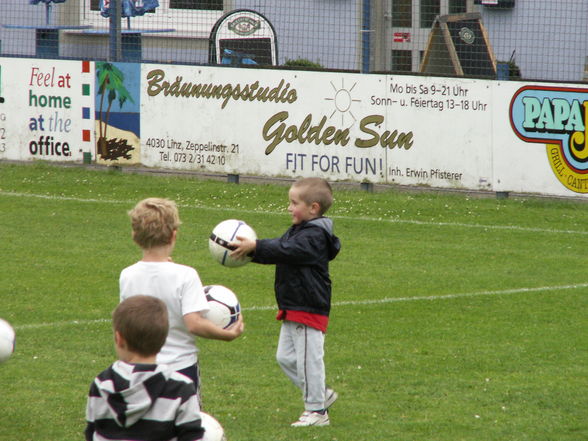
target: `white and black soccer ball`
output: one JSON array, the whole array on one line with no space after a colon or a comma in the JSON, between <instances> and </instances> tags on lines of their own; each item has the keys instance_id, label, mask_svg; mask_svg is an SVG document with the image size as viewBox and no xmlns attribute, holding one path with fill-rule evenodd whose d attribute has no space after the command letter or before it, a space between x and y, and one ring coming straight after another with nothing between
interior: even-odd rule
<instances>
[{"instance_id":1,"label":"white and black soccer ball","mask_svg":"<svg viewBox=\"0 0 588 441\"><path fill-rule=\"evenodd\" d=\"M204 287L204 292L208 302L209 310L203 313L203 316L221 328L226 328L236 322L241 311L240 303L235 293L225 286L219 285L209 285Z\"/></svg>"},{"instance_id":2,"label":"white and black soccer ball","mask_svg":"<svg viewBox=\"0 0 588 441\"><path fill-rule=\"evenodd\" d=\"M202 426L205 430L204 436L201 441L226 441L226 437L224 433L224 430L220 423L214 417L207 413L201 411L201 422Z\"/></svg>"},{"instance_id":3,"label":"white and black soccer ball","mask_svg":"<svg viewBox=\"0 0 588 441\"><path fill-rule=\"evenodd\" d=\"M0 363L4 362L10 358L14 351L15 343L15 332L11 325L6 321L0 318Z\"/></svg>"},{"instance_id":4,"label":"white and black soccer ball","mask_svg":"<svg viewBox=\"0 0 588 441\"><path fill-rule=\"evenodd\" d=\"M209 238L209 250L214 259L223 265L229 267L237 267L242 266L251 261L252 257L247 257L240 259L234 259L229 254L235 249L229 244L235 241L237 236L249 238L253 240L257 240L257 235L253 229L243 221L234 219L229 219L219 223L213 230Z\"/></svg>"}]
</instances>

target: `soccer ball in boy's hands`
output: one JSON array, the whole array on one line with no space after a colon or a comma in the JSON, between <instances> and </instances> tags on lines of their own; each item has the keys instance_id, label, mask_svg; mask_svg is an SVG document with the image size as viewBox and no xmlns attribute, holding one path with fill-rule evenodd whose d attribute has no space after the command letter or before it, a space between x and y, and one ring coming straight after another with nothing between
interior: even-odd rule
<instances>
[{"instance_id":1,"label":"soccer ball in boy's hands","mask_svg":"<svg viewBox=\"0 0 588 441\"><path fill-rule=\"evenodd\" d=\"M206 413L201 411L201 422L202 426L205 430L205 434L201 441L226 441L223 428L220 424L215 418L210 415Z\"/></svg>"},{"instance_id":2,"label":"soccer ball in boy's hands","mask_svg":"<svg viewBox=\"0 0 588 441\"><path fill-rule=\"evenodd\" d=\"M253 240L257 239L255 231L243 221L233 219L229 219L221 222L214 228L209 239L209 250L212 256L221 264L228 267L239 267L251 261L252 257L246 257L239 259L232 258L230 254L234 249L229 243L236 241L237 236L245 237Z\"/></svg>"},{"instance_id":3,"label":"soccer ball in boy's hands","mask_svg":"<svg viewBox=\"0 0 588 441\"><path fill-rule=\"evenodd\" d=\"M0 363L1 363L9 359L12 354L14 350L15 340L15 332L11 325L6 321L0 318Z\"/></svg>"},{"instance_id":4,"label":"soccer ball in boy's hands","mask_svg":"<svg viewBox=\"0 0 588 441\"><path fill-rule=\"evenodd\" d=\"M229 289L220 285L209 285L204 287L204 292L208 302L209 310L204 312L203 316L221 328L226 328L236 322L240 313L240 304L236 295Z\"/></svg>"}]
</instances>

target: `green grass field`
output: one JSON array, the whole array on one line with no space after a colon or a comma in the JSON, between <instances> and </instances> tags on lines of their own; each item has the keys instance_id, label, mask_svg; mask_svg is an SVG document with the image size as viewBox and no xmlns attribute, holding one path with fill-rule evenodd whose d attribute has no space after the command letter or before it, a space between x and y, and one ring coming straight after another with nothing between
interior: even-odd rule
<instances>
[{"instance_id":1,"label":"green grass field","mask_svg":"<svg viewBox=\"0 0 588 441\"><path fill-rule=\"evenodd\" d=\"M338 402L331 408L331 427L298 429L288 427L302 412L301 397L279 369L274 357L280 323L274 320L273 267L251 264L235 269L224 268L209 257L207 237L218 221L239 217L255 228L259 237L279 236L289 225L286 186L278 184L234 184L185 176L157 176L73 167L61 168L44 164L20 165L0 163L0 316L13 324L17 333L16 353L0 369L0 441L66 441L83 439L86 393L95 375L115 360L109 318L118 301L119 271L141 257L131 238L127 211L141 198L157 196L175 199L183 222L173 260L196 267L205 284L224 284L239 294L247 329L242 338L230 343L200 340L204 409L221 421L230 441L316 440L481 441L579 441L588 439L588 274L583 273L588 246L588 205L582 202L529 198L498 199L436 192L402 192L393 190L371 193L337 187L331 213L344 249L330 267L334 284L332 317L326 344L327 381L341 394Z\"/></svg>"}]
</instances>

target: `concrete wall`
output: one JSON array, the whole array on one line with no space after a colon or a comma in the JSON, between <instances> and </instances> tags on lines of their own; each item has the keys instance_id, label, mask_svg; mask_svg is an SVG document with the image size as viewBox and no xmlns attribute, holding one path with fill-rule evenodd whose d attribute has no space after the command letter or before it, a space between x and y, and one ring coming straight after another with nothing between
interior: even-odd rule
<instances>
[{"instance_id":1,"label":"concrete wall","mask_svg":"<svg viewBox=\"0 0 588 441\"><path fill-rule=\"evenodd\" d=\"M245 8L255 10L262 14L273 24L277 34L279 65L290 59L304 58L321 64L326 68L353 70L360 69L359 42L361 38L361 0L269 0L265 1L243 0L225 1L226 10ZM159 62L174 62L205 65L208 61L208 38L182 38L170 33L164 37L154 34L142 36L143 60ZM75 31L60 31L60 56L67 58L106 59L109 55L108 36L85 34ZM45 21L45 8L44 4L30 5L24 0L1 0L0 5L0 24L11 25L44 26ZM7 55L35 56L35 29L8 29L0 26L1 53ZM85 0L69 0L64 3L53 5L51 17L53 25L72 26L80 25L80 10ZM140 17L133 19L140 28ZM169 28L174 28L174 23L168 23Z\"/></svg>"},{"instance_id":2,"label":"concrete wall","mask_svg":"<svg viewBox=\"0 0 588 441\"><path fill-rule=\"evenodd\" d=\"M515 61L520 68L523 78L528 79L563 81L582 81L584 74L585 59L588 52L588 40L586 36L586 21L588 17L588 2L581 0L556 1L548 0L517 0L514 8L502 9L479 6L483 22L488 32L497 60L508 61L515 50Z\"/></svg>"}]
</instances>

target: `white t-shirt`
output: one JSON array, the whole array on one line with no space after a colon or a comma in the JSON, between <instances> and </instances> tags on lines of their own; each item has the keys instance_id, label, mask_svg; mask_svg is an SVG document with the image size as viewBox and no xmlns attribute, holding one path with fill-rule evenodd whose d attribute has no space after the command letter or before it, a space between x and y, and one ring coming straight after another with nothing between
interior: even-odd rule
<instances>
[{"instance_id":1,"label":"white t-shirt","mask_svg":"<svg viewBox=\"0 0 588 441\"><path fill-rule=\"evenodd\" d=\"M120 277L120 301L134 295L150 295L158 298L165 303L168 309L169 321L169 332L166 342L157 356L157 364L168 364L173 370L179 370L190 366L196 363L198 350L195 344L195 336L189 332L184 323L183 316L188 313L204 311L209 309L201 281L197 272L194 268L172 262L148 262L140 261L122 270Z\"/></svg>"}]
</instances>

